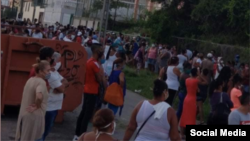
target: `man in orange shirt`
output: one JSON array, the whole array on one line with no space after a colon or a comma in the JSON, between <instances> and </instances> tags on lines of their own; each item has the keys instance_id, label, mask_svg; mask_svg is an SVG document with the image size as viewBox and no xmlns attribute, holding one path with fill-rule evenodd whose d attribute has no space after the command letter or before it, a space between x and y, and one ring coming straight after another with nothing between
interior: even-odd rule
<instances>
[{"instance_id":1,"label":"man in orange shirt","mask_svg":"<svg viewBox=\"0 0 250 141\"><path fill-rule=\"evenodd\" d=\"M84 87L84 100L82 109L80 114L78 118L76 127L75 136L73 140L77 141L80 135L85 132L87 131L88 123L91 119L94 112L97 98L98 94L99 85L102 81L99 62L104 53L103 49L101 45L102 44L92 44L91 48L92 52L92 57L87 61L86 68L85 80Z\"/></svg>"}]
</instances>

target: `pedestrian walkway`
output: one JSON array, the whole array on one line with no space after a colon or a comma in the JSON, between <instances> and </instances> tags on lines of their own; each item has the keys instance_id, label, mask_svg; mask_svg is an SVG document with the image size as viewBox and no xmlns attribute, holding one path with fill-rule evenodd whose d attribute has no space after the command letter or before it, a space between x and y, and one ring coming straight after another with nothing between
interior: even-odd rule
<instances>
[{"instance_id":1,"label":"pedestrian walkway","mask_svg":"<svg viewBox=\"0 0 250 141\"><path fill-rule=\"evenodd\" d=\"M47 141L54 141L58 140L63 141L71 141L73 138L76 126L76 124L77 118L81 110L81 104L77 109L72 112L69 112L65 113L63 123L55 123L55 125L46 140ZM125 99L125 105L123 109L123 112L121 117L116 117L117 121L117 127L115 132L114 137L118 139L122 139L123 137L131 115L133 110L137 104L141 101L145 99L145 98L128 90ZM1 133L1 140L3 141L7 141L14 140L16 130L17 120L17 116L15 117L9 118L6 116L7 117L3 117L1 125L2 128ZM88 131L92 131L92 127L90 123L89 126Z\"/></svg>"}]
</instances>

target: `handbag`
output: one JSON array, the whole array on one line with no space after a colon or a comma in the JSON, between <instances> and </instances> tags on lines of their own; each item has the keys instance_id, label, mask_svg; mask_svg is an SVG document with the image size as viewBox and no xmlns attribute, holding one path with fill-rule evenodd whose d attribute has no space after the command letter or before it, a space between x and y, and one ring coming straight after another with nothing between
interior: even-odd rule
<instances>
[{"instance_id":1,"label":"handbag","mask_svg":"<svg viewBox=\"0 0 250 141\"><path fill-rule=\"evenodd\" d=\"M143 123L139 129L135 137L135 140L139 134L141 130L149 119L151 116L152 118L152 116L155 112L154 110Z\"/></svg>"},{"instance_id":2,"label":"handbag","mask_svg":"<svg viewBox=\"0 0 250 141\"><path fill-rule=\"evenodd\" d=\"M109 87L108 86L104 97L104 99L106 102L116 106L122 106L124 101L123 98L123 92L121 86L117 83L116 82L112 83Z\"/></svg>"}]
</instances>

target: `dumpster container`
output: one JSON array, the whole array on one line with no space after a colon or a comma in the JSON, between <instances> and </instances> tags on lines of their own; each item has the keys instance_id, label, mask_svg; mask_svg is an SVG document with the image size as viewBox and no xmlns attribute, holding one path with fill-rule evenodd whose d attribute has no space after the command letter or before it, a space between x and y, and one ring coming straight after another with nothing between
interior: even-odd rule
<instances>
[{"instance_id":1,"label":"dumpster container","mask_svg":"<svg viewBox=\"0 0 250 141\"><path fill-rule=\"evenodd\" d=\"M15 105L17 106L21 104L22 94L24 86L26 82L29 78L29 74L33 64L36 63L36 58L39 54L39 49L43 46L48 46L53 48L62 55L61 60L62 64L59 70L60 74L69 81L69 86L65 92L65 98L63 102L62 110L58 114L56 122L61 122L63 119L63 113L67 111L72 111L81 104L82 100L84 78L85 78L85 68L87 58L87 54L84 48L79 43L59 41L43 39L38 39L25 37L21 37L6 35L1 35L1 51L3 52L1 62L1 73L2 77L1 90L1 113L4 113L4 105Z\"/></svg>"}]
</instances>

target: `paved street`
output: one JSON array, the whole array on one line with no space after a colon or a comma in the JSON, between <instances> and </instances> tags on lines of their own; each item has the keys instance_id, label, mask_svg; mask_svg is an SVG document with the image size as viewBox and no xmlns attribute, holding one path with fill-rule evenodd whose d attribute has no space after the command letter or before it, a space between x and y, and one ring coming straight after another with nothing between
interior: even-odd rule
<instances>
[{"instance_id":1,"label":"paved street","mask_svg":"<svg viewBox=\"0 0 250 141\"><path fill-rule=\"evenodd\" d=\"M76 124L77 116L79 115L81 108L80 109L81 105L74 111L65 113L64 118L64 122L62 123L55 123L54 127L48 137L47 140L53 141L58 140L63 141L71 141L73 138ZM125 100L125 105L123 111L122 117L118 118L117 121L117 126L116 131L114 137L118 139L122 139L125 131L125 129L129 121L132 112L137 103L138 103L145 98L128 90L127 93ZM8 108L6 114L7 115L2 116L1 131L1 140L4 141L9 141L14 140L16 128L16 124L18 115L18 109L16 108ZM90 125L88 130L91 130L91 125Z\"/></svg>"}]
</instances>

